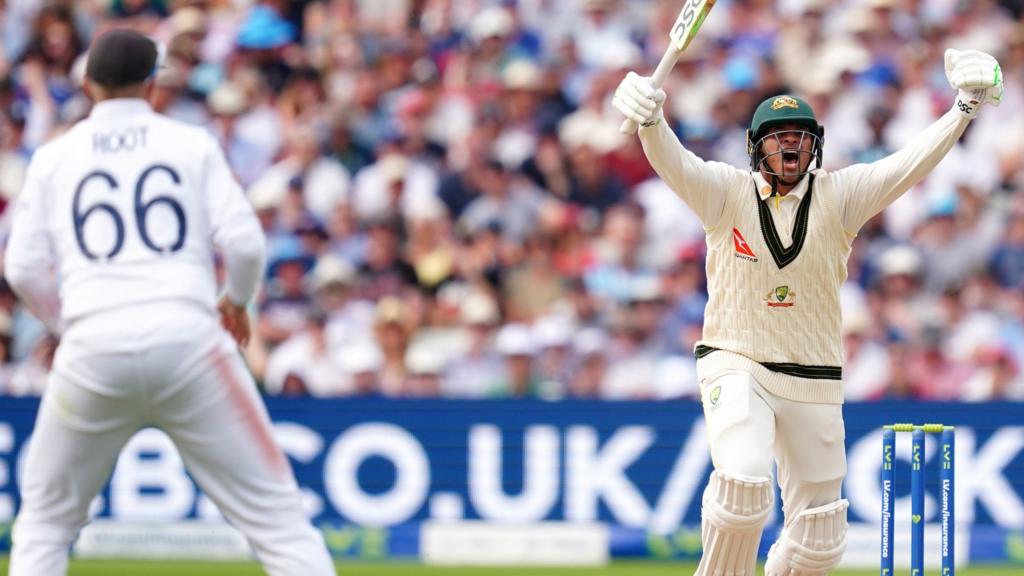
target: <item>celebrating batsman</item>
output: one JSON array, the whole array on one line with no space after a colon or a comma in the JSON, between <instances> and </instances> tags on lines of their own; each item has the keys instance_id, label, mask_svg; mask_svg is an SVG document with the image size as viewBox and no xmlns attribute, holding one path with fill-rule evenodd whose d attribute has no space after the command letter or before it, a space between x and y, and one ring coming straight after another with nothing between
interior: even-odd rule
<instances>
[{"instance_id":1,"label":"celebrating batsman","mask_svg":"<svg viewBox=\"0 0 1024 576\"><path fill-rule=\"evenodd\" d=\"M706 233L708 291L703 337L696 346L697 368L714 469L701 503L703 554L696 576L754 575L760 537L773 505L771 462L776 460L785 524L766 561L766 576L825 576L838 565L845 549L848 502L840 496L845 473L840 292L853 239L867 221L924 178L940 162L984 104L999 105L1003 87L1000 67L992 56L975 50L946 50L945 75L957 93L953 107L903 149L879 161L830 172L821 169L824 132L809 104L796 96L782 95L765 100L756 109L748 134L749 172L718 162L706 162L684 148L661 117L665 93L647 78L630 72L617 88L612 104L640 127L639 135L647 157L658 174L702 220Z\"/></svg>"}]
</instances>

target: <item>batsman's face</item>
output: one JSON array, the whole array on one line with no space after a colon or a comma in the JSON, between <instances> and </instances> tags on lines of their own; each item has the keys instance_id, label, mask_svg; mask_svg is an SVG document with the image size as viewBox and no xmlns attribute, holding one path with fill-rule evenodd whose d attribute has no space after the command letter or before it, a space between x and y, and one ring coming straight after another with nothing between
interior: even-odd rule
<instances>
[{"instance_id":1,"label":"batsman's face","mask_svg":"<svg viewBox=\"0 0 1024 576\"><path fill-rule=\"evenodd\" d=\"M775 174L783 181L789 183L795 183L806 173L814 157L814 148L816 136L797 124L785 124L771 129L762 141L764 157L763 163L769 173Z\"/></svg>"}]
</instances>

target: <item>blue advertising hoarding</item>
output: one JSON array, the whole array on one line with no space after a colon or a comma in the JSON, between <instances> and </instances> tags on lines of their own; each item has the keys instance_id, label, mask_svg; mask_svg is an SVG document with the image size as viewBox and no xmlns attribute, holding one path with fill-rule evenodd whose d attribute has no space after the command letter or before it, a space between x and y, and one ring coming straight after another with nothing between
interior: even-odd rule
<instances>
[{"instance_id":1,"label":"blue advertising hoarding","mask_svg":"<svg viewBox=\"0 0 1024 576\"><path fill-rule=\"evenodd\" d=\"M415 555L417 523L426 520L480 519L497 522L602 521L613 525L611 554L686 557L699 553L700 496L710 470L705 431L698 402L674 402L377 400L305 400L269 398L276 437L290 457L311 517L323 530L336 553L369 556ZM845 406L849 473L844 487L851 523L878 526L880 493L881 425L895 421L934 422L957 426L957 518L961 530L971 528L970 557L976 560L1024 560L1024 405L1014 403L946 404L887 402ZM135 522L172 522L219 517L213 505L193 486L167 437L149 429L136 436L126 448L97 506L98 517ZM33 399L4 399L0 405L0 523L10 522L17 508L17 471L38 405ZM909 437L897 445L896 513L905 518L909 513ZM939 469L935 440L928 442L926 522L937 522Z\"/></svg>"}]
</instances>

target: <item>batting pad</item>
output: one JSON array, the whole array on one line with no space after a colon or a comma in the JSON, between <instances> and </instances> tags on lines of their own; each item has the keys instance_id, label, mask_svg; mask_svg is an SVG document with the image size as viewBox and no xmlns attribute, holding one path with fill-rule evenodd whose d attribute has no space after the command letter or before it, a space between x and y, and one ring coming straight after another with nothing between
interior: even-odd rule
<instances>
[{"instance_id":1,"label":"batting pad","mask_svg":"<svg viewBox=\"0 0 1024 576\"><path fill-rule=\"evenodd\" d=\"M703 555L695 576L755 576L757 552L763 528L772 509L774 494L770 478L739 475L714 470L703 495L702 508L702 529Z\"/></svg>"},{"instance_id":2,"label":"batting pad","mask_svg":"<svg viewBox=\"0 0 1024 576\"><path fill-rule=\"evenodd\" d=\"M826 505L805 510L796 519L790 527L784 529L778 540L770 550L765 568L765 576L826 576L839 564L846 546L848 500L842 499Z\"/></svg>"}]
</instances>

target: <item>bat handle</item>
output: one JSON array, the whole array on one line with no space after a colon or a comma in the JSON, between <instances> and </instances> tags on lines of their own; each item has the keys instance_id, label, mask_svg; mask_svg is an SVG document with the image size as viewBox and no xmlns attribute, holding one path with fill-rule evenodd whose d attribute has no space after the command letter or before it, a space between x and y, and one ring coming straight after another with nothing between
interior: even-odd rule
<instances>
[{"instance_id":1,"label":"bat handle","mask_svg":"<svg viewBox=\"0 0 1024 576\"><path fill-rule=\"evenodd\" d=\"M631 119L626 118L620 126L620 131L624 134L631 135L636 133L639 127L637 123Z\"/></svg>"},{"instance_id":2,"label":"bat handle","mask_svg":"<svg viewBox=\"0 0 1024 576\"><path fill-rule=\"evenodd\" d=\"M677 50L674 46L670 45L664 54L651 77L653 85L655 89L660 89L671 72L679 58L681 51ZM620 132L631 135L636 133L639 127L637 123L630 119L625 119L620 126Z\"/></svg>"}]
</instances>

